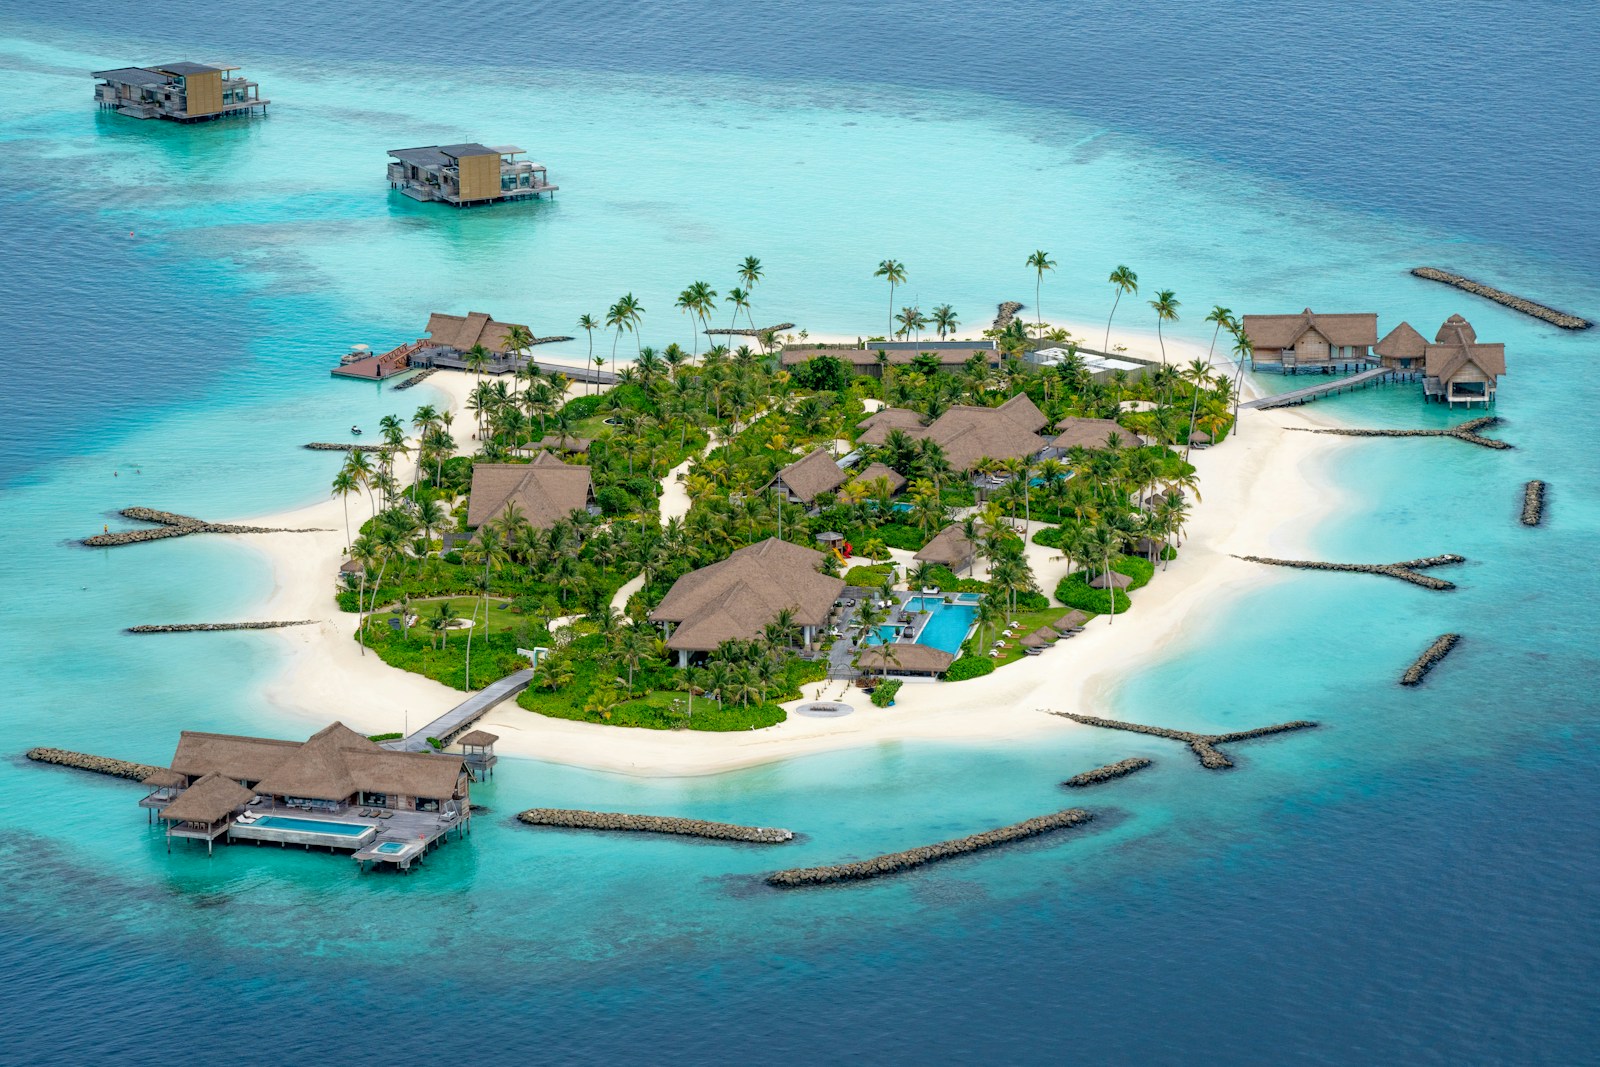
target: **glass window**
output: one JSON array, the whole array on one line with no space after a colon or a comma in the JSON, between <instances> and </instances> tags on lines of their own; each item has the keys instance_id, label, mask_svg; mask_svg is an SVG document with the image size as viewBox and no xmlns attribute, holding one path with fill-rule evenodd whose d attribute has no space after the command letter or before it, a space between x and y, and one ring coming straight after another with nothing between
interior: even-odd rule
<instances>
[{"instance_id":1,"label":"glass window","mask_svg":"<svg viewBox=\"0 0 1600 1067\"><path fill-rule=\"evenodd\" d=\"M426 812L438 812L440 808L439 800L426 798L417 798L416 803L416 810Z\"/></svg>"}]
</instances>

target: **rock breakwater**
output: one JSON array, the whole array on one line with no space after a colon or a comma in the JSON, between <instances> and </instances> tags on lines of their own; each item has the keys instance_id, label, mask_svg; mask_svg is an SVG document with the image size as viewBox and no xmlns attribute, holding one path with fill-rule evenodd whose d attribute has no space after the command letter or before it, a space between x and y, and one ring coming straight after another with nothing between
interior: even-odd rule
<instances>
[{"instance_id":1,"label":"rock breakwater","mask_svg":"<svg viewBox=\"0 0 1600 1067\"><path fill-rule=\"evenodd\" d=\"M640 832L691 836L709 839L771 844L790 842L794 835L788 829L746 826L699 820L634 814L563 809L536 808L520 812L516 818L524 824L590 830Z\"/></svg>"},{"instance_id":2,"label":"rock breakwater","mask_svg":"<svg viewBox=\"0 0 1600 1067\"><path fill-rule=\"evenodd\" d=\"M1302 432L1355 437L1448 437L1483 447L1500 450L1513 449L1513 445L1505 441L1484 436L1476 431L1496 425L1502 421L1499 416L1482 416L1450 428L1442 429L1378 429L1293 427Z\"/></svg>"},{"instance_id":3,"label":"rock breakwater","mask_svg":"<svg viewBox=\"0 0 1600 1067\"><path fill-rule=\"evenodd\" d=\"M394 391L403 391L411 388L437 373L437 369L429 367L422 370L398 383L394 387Z\"/></svg>"},{"instance_id":4,"label":"rock breakwater","mask_svg":"<svg viewBox=\"0 0 1600 1067\"><path fill-rule=\"evenodd\" d=\"M997 305L997 314L993 322L993 330L1003 330L1009 327L1015 316L1023 307L1023 303L1012 301L1006 301Z\"/></svg>"},{"instance_id":5,"label":"rock breakwater","mask_svg":"<svg viewBox=\"0 0 1600 1067\"><path fill-rule=\"evenodd\" d=\"M128 780L141 781L160 768L145 764L48 747L36 747L27 751L26 758L32 761L77 769Z\"/></svg>"},{"instance_id":6,"label":"rock breakwater","mask_svg":"<svg viewBox=\"0 0 1600 1067\"><path fill-rule=\"evenodd\" d=\"M1520 522L1526 526L1537 526L1541 524L1545 505L1546 483L1540 480L1531 480L1524 485L1524 498Z\"/></svg>"},{"instance_id":7,"label":"rock breakwater","mask_svg":"<svg viewBox=\"0 0 1600 1067\"><path fill-rule=\"evenodd\" d=\"M1050 712L1055 715L1087 725L1144 734L1179 741L1189 746L1206 769L1225 769L1235 766L1216 746L1267 736L1278 733L1316 727L1315 721L1299 720L1246 730L1220 734L1202 734L1066 712Z\"/></svg>"},{"instance_id":8,"label":"rock breakwater","mask_svg":"<svg viewBox=\"0 0 1600 1067\"><path fill-rule=\"evenodd\" d=\"M1417 572L1428 568L1465 562L1465 558L1454 553L1387 564L1362 564L1280 559L1247 555L1234 557L1242 560L1267 565L1304 569L1373 574L1393 577L1431 590L1446 591L1456 589L1454 583Z\"/></svg>"},{"instance_id":9,"label":"rock breakwater","mask_svg":"<svg viewBox=\"0 0 1600 1067\"><path fill-rule=\"evenodd\" d=\"M128 519L156 524L150 528L104 533L83 539L81 543L88 547L112 547L200 533L248 534L259 533L298 533L325 532L315 528L301 529L277 528L209 522L190 516L142 507L128 507L118 513Z\"/></svg>"},{"instance_id":10,"label":"rock breakwater","mask_svg":"<svg viewBox=\"0 0 1600 1067\"><path fill-rule=\"evenodd\" d=\"M1593 323L1578 316L1559 311L1541 303L1517 296L1458 274L1433 267L1412 268L1410 273L1415 276L1440 282L1493 301L1562 328L1572 330L1589 329Z\"/></svg>"},{"instance_id":11,"label":"rock breakwater","mask_svg":"<svg viewBox=\"0 0 1600 1067\"><path fill-rule=\"evenodd\" d=\"M767 884L785 888L865 880L894 874L920 866L1000 846L1015 841L1080 825L1093 819L1087 810L1073 808L974 835L899 852L882 855L866 860L829 866L782 870L766 876Z\"/></svg>"},{"instance_id":12,"label":"rock breakwater","mask_svg":"<svg viewBox=\"0 0 1600 1067\"><path fill-rule=\"evenodd\" d=\"M707 329L702 332L709 336L738 336L760 338L772 333L790 330L796 326L794 322L785 322L762 328L717 328Z\"/></svg>"},{"instance_id":13,"label":"rock breakwater","mask_svg":"<svg viewBox=\"0 0 1600 1067\"><path fill-rule=\"evenodd\" d=\"M308 450L377 453L382 451L385 446L374 444L328 442L309 442L302 447Z\"/></svg>"},{"instance_id":14,"label":"rock breakwater","mask_svg":"<svg viewBox=\"0 0 1600 1067\"><path fill-rule=\"evenodd\" d=\"M245 630L263 630L311 625L316 625L316 620L287 620L283 621L256 621L221 623L162 624L129 626L124 632L139 634L162 633L210 632Z\"/></svg>"},{"instance_id":15,"label":"rock breakwater","mask_svg":"<svg viewBox=\"0 0 1600 1067\"><path fill-rule=\"evenodd\" d=\"M1145 758L1129 758L1075 775L1061 783L1066 788L1083 788L1132 774L1152 765L1152 761Z\"/></svg>"},{"instance_id":16,"label":"rock breakwater","mask_svg":"<svg viewBox=\"0 0 1600 1067\"><path fill-rule=\"evenodd\" d=\"M1401 676L1400 684L1406 686L1415 686L1420 684L1431 670L1449 654L1460 641L1460 635L1455 633L1446 633L1436 639Z\"/></svg>"}]
</instances>

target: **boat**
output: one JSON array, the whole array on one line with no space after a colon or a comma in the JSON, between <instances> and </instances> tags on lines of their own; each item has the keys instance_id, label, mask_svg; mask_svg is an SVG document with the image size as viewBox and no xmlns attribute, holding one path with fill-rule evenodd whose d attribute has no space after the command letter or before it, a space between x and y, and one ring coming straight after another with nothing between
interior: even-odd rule
<instances>
[{"instance_id":1,"label":"boat","mask_svg":"<svg viewBox=\"0 0 1600 1067\"><path fill-rule=\"evenodd\" d=\"M347 366L351 364L370 357L372 352L367 344L353 344L348 353L341 357L340 366Z\"/></svg>"},{"instance_id":2,"label":"boat","mask_svg":"<svg viewBox=\"0 0 1600 1067\"><path fill-rule=\"evenodd\" d=\"M358 425L353 425L350 429L350 433L355 436L360 436L363 432Z\"/></svg>"}]
</instances>

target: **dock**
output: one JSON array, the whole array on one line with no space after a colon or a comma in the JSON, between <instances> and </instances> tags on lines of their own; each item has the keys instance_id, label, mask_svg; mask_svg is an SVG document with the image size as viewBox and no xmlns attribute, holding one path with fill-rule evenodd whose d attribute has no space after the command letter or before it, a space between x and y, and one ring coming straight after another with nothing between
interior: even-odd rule
<instances>
[{"instance_id":1,"label":"dock","mask_svg":"<svg viewBox=\"0 0 1600 1067\"><path fill-rule=\"evenodd\" d=\"M1317 385L1252 400L1239 405L1241 409L1265 410L1289 406L1297 406L1345 391L1360 388L1391 378L1394 372L1387 367L1376 367L1345 377L1337 378Z\"/></svg>"},{"instance_id":2,"label":"dock","mask_svg":"<svg viewBox=\"0 0 1600 1067\"><path fill-rule=\"evenodd\" d=\"M434 751L434 746L429 743L430 737L444 746L466 730L491 709L526 689L535 675L534 668L527 668L507 676L474 693L459 705L402 739L383 743L383 747L396 751L417 752Z\"/></svg>"}]
</instances>

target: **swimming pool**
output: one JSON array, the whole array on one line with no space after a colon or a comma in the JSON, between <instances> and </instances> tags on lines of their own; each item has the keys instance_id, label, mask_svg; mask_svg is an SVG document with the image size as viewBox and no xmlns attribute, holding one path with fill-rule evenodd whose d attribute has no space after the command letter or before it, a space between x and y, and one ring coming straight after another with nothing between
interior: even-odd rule
<instances>
[{"instance_id":1,"label":"swimming pool","mask_svg":"<svg viewBox=\"0 0 1600 1067\"><path fill-rule=\"evenodd\" d=\"M927 597L914 597L909 603L910 610L930 612L931 617L918 635L916 643L936 648L957 656L976 616L977 595L963 594L955 604L945 603L941 598ZM974 598L970 601L964 598L969 595Z\"/></svg>"},{"instance_id":2,"label":"swimming pool","mask_svg":"<svg viewBox=\"0 0 1600 1067\"><path fill-rule=\"evenodd\" d=\"M386 841L376 846L371 850L375 853L379 853L389 855L396 854L404 851L408 847L407 843L398 841Z\"/></svg>"},{"instance_id":3,"label":"swimming pool","mask_svg":"<svg viewBox=\"0 0 1600 1067\"><path fill-rule=\"evenodd\" d=\"M358 836L373 828L366 825L337 822L329 822L281 816L262 816L245 825L289 831L319 833L342 836Z\"/></svg>"}]
</instances>

